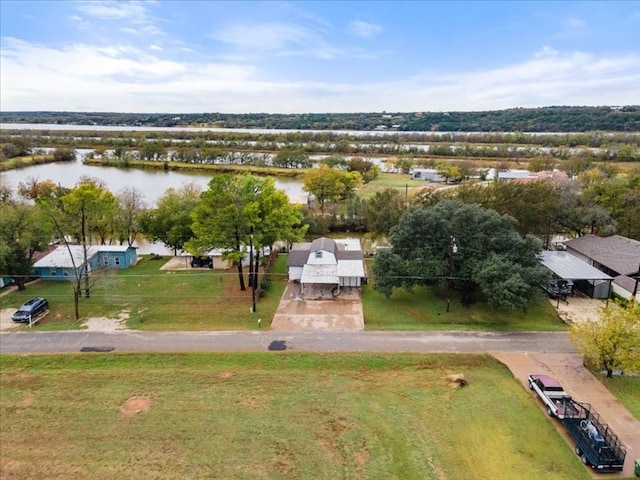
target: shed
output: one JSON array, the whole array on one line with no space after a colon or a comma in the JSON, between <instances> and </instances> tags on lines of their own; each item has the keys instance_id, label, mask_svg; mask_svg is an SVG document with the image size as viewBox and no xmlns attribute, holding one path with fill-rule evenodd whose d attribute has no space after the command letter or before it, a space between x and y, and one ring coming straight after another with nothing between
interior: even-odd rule
<instances>
[{"instance_id":1,"label":"shed","mask_svg":"<svg viewBox=\"0 0 640 480\"><path fill-rule=\"evenodd\" d=\"M573 281L575 287L592 298L609 298L611 291L611 287L612 277L590 265L577 257L564 251L542 251L539 256L541 264L550 270L556 278Z\"/></svg>"}]
</instances>

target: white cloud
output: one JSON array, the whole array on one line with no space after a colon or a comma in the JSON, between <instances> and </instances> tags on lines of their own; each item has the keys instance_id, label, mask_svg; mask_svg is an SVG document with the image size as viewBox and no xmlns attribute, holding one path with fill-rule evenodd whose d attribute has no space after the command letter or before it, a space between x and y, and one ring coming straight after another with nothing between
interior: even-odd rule
<instances>
[{"instance_id":1,"label":"white cloud","mask_svg":"<svg viewBox=\"0 0 640 480\"><path fill-rule=\"evenodd\" d=\"M143 3L138 1L109 1L97 2L93 1L78 5L79 10L86 14L100 19L115 20L132 20L142 22L146 20L147 16L147 10Z\"/></svg>"},{"instance_id":2,"label":"white cloud","mask_svg":"<svg viewBox=\"0 0 640 480\"><path fill-rule=\"evenodd\" d=\"M566 26L569 28L579 30L585 29L587 27L587 23L583 20L573 17L572 18L568 18L566 22Z\"/></svg>"},{"instance_id":3,"label":"white cloud","mask_svg":"<svg viewBox=\"0 0 640 480\"><path fill-rule=\"evenodd\" d=\"M281 50L291 45L305 45L317 43L320 39L318 35L306 27L290 23L265 23L251 22L232 24L224 27L212 35L212 38L228 44L239 49L249 49L275 51Z\"/></svg>"},{"instance_id":4,"label":"white cloud","mask_svg":"<svg viewBox=\"0 0 640 480\"><path fill-rule=\"evenodd\" d=\"M152 2L144 2L134 0L130 1L98 1L85 2L78 5L77 9L87 16L92 17L101 21L111 21L116 22L120 25L119 30L127 34L139 36L161 35L165 32L156 24L160 21L152 16L147 6Z\"/></svg>"},{"instance_id":5,"label":"white cloud","mask_svg":"<svg viewBox=\"0 0 640 480\"><path fill-rule=\"evenodd\" d=\"M383 29L380 25L358 20L349 22L348 29L352 35L363 38L371 38L381 33Z\"/></svg>"},{"instance_id":6,"label":"white cloud","mask_svg":"<svg viewBox=\"0 0 640 480\"><path fill-rule=\"evenodd\" d=\"M558 51L557 51L553 48L550 46L546 45L539 51L534 53L534 57L538 58L545 57L553 57L558 55Z\"/></svg>"},{"instance_id":7,"label":"white cloud","mask_svg":"<svg viewBox=\"0 0 640 480\"><path fill-rule=\"evenodd\" d=\"M527 107L554 105L620 105L637 104L640 93L638 74L640 59L639 54L623 54L607 57L578 52L567 54L546 47L523 62L491 70L448 73L428 72L408 77L404 72L392 81L349 82L301 81L291 78L276 82L266 81L263 71L243 61L200 62L170 59L165 52L146 46L143 50L124 44L102 48L86 44L74 44L59 49L4 37L0 73L1 110L56 110L154 112L192 112L215 111L242 113L251 112L313 112L490 110L520 106Z\"/></svg>"},{"instance_id":8,"label":"white cloud","mask_svg":"<svg viewBox=\"0 0 640 480\"><path fill-rule=\"evenodd\" d=\"M379 54L375 52L366 52L359 48L338 46L333 44L326 39L326 31L322 29L317 29L293 23L279 22L271 23L250 22L230 24L224 27L209 36L213 39L228 44L236 50L243 53L245 59L259 55L263 56L268 53L277 56L302 56L325 60L330 60L342 58L376 58ZM226 56L232 58L233 54Z\"/></svg>"}]
</instances>

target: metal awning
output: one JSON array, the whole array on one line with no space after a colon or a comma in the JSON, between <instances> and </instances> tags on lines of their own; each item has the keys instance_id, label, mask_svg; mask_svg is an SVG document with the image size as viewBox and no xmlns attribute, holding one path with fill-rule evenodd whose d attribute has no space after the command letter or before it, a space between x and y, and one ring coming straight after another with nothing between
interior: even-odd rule
<instances>
[{"instance_id":1,"label":"metal awning","mask_svg":"<svg viewBox=\"0 0 640 480\"><path fill-rule=\"evenodd\" d=\"M591 265L577 257L564 251L542 251L539 256L541 264L550 270L560 278L568 280L611 280L612 277L597 269Z\"/></svg>"},{"instance_id":2,"label":"metal awning","mask_svg":"<svg viewBox=\"0 0 640 480\"><path fill-rule=\"evenodd\" d=\"M339 278L337 274L337 265L314 265L306 264L303 268L302 276L300 280L302 284L328 284L337 285L339 282Z\"/></svg>"}]
</instances>

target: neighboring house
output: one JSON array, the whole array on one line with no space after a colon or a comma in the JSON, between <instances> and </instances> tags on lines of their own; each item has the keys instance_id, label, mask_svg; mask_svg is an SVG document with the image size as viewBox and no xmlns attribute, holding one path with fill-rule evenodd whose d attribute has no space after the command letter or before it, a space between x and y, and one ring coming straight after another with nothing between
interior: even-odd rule
<instances>
[{"instance_id":1,"label":"neighboring house","mask_svg":"<svg viewBox=\"0 0 640 480\"><path fill-rule=\"evenodd\" d=\"M515 169L502 171L492 168L487 171L486 180L501 182L522 181L535 180L539 178L527 170L519 170Z\"/></svg>"},{"instance_id":2,"label":"neighboring house","mask_svg":"<svg viewBox=\"0 0 640 480\"><path fill-rule=\"evenodd\" d=\"M336 294L340 292L340 287L359 287L366 282L366 277L362 250L358 239L333 239L322 237L310 243L300 243L294 244L288 255L289 280L300 282L302 294L306 285L313 285L321 287L332 287L332 291Z\"/></svg>"},{"instance_id":3,"label":"neighboring house","mask_svg":"<svg viewBox=\"0 0 640 480\"><path fill-rule=\"evenodd\" d=\"M67 246L61 245L51 252L36 262L33 267L34 275L45 280L74 280L79 275L83 275L85 271L92 271L105 268L126 268L138 262L136 247L122 246L87 246L87 264L85 264L83 247L79 245L71 245Z\"/></svg>"},{"instance_id":4,"label":"neighboring house","mask_svg":"<svg viewBox=\"0 0 640 480\"><path fill-rule=\"evenodd\" d=\"M583 260L603 272L613 277L612 289L614 294L626 299L635 296L636 301L640 301L640 288L638 284L640 280L640 241L617 235L602 237L590 234L564 242L567 252Z\"/></svg>"},{"instance_id":5,"label":"neighboring house","mask_svg":"<svg viewBox=\"0 0 640 480\"><path fill-rule=\"evenodd\" d=\"M445 182L446 178L442 175L441 175L437 169L429 168L416 168L411 171L411 178L417 180L424 180L432 182Z\"/></svg>"}]
</instances>

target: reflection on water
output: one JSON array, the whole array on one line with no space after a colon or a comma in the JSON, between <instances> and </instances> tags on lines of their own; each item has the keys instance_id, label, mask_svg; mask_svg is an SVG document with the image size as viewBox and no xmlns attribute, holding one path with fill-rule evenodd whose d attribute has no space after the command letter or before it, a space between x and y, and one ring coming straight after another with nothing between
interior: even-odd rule
<instances>
[{"instance_id":1,"label":"reflection on water","mask_svg":"<svg viewBox=\"0 0 640 480\"><path fill-rule=\"evenodd\" d=\"M178 188L187 183L194 183L205 190L213 175L212 173L204 173L176 171L130 169L85 165L81 160L89 150L77 150L79 158L78 162L66 163L53 163L26 167L1 173L2 183L8 183L14 190L20 182L24 182L30 179L41 181L49 179L56 183L65 187L72 187L84 176L96 177L104 181L108 189L115 194L125 188L134 187L143 193L146 203L152 207L168 188ZM302 185L299 180L286 178L275 178L275 183L277 188L286 192L293 203L306 203L307 195L302 189Z\"/></svg>"}]
</instances>

